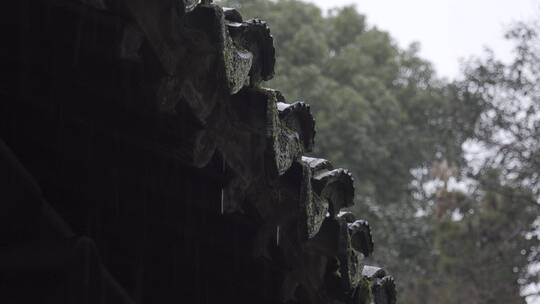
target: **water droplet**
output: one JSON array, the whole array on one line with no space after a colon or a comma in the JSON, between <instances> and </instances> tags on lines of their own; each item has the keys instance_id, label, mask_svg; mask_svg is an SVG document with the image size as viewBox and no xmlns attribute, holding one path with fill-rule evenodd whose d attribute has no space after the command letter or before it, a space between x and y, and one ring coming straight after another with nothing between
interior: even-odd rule
<instances>
[{"instance_id":1,"label":"water droplet","mask_svg":"<svg viewBox=\"0 0 540 304\"><path fill-rule=\"evenodd\" d=\"M280 227L278 224L276 231L276 245L279 246L280 232Z\"/></svg>"},{"instance_id":2,"label":"water droplet","mask_svg":"<svg viewBox=\"0 0 540 304\"><path fill-rule=\"evenodd\" d=\"M221 192L221 214L224 214L224 190L222 187Z\"/></svg>"}]
</instances>

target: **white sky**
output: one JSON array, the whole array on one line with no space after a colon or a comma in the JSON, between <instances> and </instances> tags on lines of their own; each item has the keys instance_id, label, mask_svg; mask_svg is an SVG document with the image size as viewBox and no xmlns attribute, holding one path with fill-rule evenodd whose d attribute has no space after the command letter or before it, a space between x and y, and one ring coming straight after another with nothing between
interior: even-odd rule
<instances>
[{"instance_id":1,"label":"white sky","mask_svg":"<svg viewBox=\"0 0 540 304\"><path fill-rule=\"evenodd\" d=\"M540 18L540 0L307 0L325 9L348 4L356 4L357 9L367 16L368 23L390 32L403 48L412 42L417 41L421 43L421 55L429 60L435 65L438 75L453 78L459 74L460 69L459 60L468 58L472 55L482 55L485 46L492 48L498 56L504 59L511 58L511 44L507 43L503 37L504 29L514 21L529 20L534 17Z\"/></svg>"}]
</instances>

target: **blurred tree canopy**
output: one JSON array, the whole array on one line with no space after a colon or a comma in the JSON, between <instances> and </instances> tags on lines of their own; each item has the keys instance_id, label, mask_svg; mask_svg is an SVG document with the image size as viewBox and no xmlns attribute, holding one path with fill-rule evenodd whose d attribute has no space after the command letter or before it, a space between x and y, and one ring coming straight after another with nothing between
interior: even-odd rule
<instances>
[{"instance_id":1,"label":"blurred tree canopy","mask_svg":"<svg viewBox=\"0 0 540 304\"><path fill-rule=\"evenodd\" d=\"M400 303L523 303L522 288L537 279L527 269L537 258L538 239L534 234L534 223L539 213L537 200L540 164L540 64L536 32L523 23L508 33L508 37L517 41L515 62L506 65L492 57L469 62L462 80L451 82L439 79L430 63L420 57L418 43L401 49L388 33L368 24L365 17L352 6L334 9L325 14L315 5L295 0L224 0L219 4L237 8L245 18L259 18L268 22L275 40L277 56L276 77L266 85L280 90L289 101L304 100L311 104L316 118L317 130L315 155L330 159L335 165L350 168L356 179L356 204L353 210L358 216L370 221L376 242L375 260L371 261L387 268L397 278ZM481 164L471 166L465 146L479 146L485 151Z\"/></svg>"}]
</instances>

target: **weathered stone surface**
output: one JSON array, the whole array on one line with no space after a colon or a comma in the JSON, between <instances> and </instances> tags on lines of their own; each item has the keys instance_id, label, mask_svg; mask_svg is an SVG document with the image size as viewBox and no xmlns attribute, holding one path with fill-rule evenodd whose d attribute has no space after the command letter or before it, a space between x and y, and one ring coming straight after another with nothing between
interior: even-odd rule
<instances>
[{"instance_id":1,"label":"weathered stone surface","mask_svg":"<svg viewBox=\"0 0 540 304\"><path fill-rule=\"evenodd\" d=\"M331 208L330 209L330 214L335 215L342 208L349 207L353 205L354 188L352 178L349 172L343 169L335 169L335 170L324 172L317 172L314 176L314 190L319 193L319 195L329 200Z\"/></svg>"},{"instance_id":2,"label":"weathered stone surface","mask_svg":"<svg viewBox=\"0 0 540 304\"><path fill-rule=\"evenodd\" d=\"M396 289L393 277L386 276L381 279L378 279L372 283L372 292L375 304L396 304Z\"/></svg>"},{"instance_id":3,"label":"weathered stone surface","mask_svg":"<svg viewBox=\"0 0 540 304\"><path fill-rule=\"evenodd\" d=\"M328 160L324 159L308 157L304 156L303 158L302 156L302 160L309 165L312 170L312 171L317 172L321 170L329 169L333 168L331 164Z\"/></svg>"},{"instance_id":4,"label":"weathered stone surface","mask_svg":"<svg viewBox=\"0 0 540 304\"><path fill-rule=\"evenodd\" d=\"M382 277L386 276L386 271L382 268L377 267L373 266L364 266L362 271L362 275L367 278L371 280L379 278L384 278Z\"/></svg>"},{"instance_id":5,"label":"weathered stone surface","mask_svg":"<svg viewBox=\"0 0 540 304\"><path fill-rule=\"evenodd\" d=\"M238 10L231 8L223 7L223 11L225 16L226 21L231 22L237 23L241 23L243 22L243 18Z\"/></svg>"},{"instance_id":6,"label":"weathered stone surface","mask_svg":"<svg viewBox=\"0 0 540 304\"><path fill-rule=\"evenodd\" d=\"M337 218L339 218L349 224L353 223L356 221L356 217L352 212L348 211L340 211L337 216Z\"/></svg>"},{"instance_id":7,"label":"weathered stone surface","mask_svg":"<svg viewBox=\"0 0 540 304\"><path fill-rule=\"evenodd\" d=\"M108 7L114 6L128 9L127 12L133 18L144 33L146 38L149 42L152 49L157 55L162 69L170 76L175 74L177 68L185 55L187 50L181 46L182 35L181 18L185 14L186 4L192 9L191 1L179 1L169 0L161 1L139 0L121 2L117 1Z\"/></svg>"},{"instance_id":8,"label":"weathered stone surface","mask_svg":"<svg viewBox=\"0 0 540 304\"><path fill-rule=\"evenodd\" d=\"M197 5L202 1L199 0L182 0L184 5L184 8L185 12L190 12L194 10Z\"/></svg>"},{"instance_id":9,"label":"weathered stone surface","mask_svg":"<svg viewBox=\"0 0 540 304\"><path fill-rule=\"evenodd\" d=\"M221 7L214 5L199 5L195 10L185 16L185 39L195 47L189 54L190 58L185 58L184 65L176 70L178 85L172 92L178 92L191 107L196 115L201 121L206 122L209 115L214 111L217 104L224 103L227 99L228 95L236 93L246 84L252 61L252 54L245 50L236 48L225 26L225 18ZM177 103L180 98L176 98Z\"/></svg>"},{"instance_id":10,"label":"weathered stone surface","mask_svg":"<svg viewBox=\"0 0 540 304\"><path fill-rule=\"evenodd\" d=\"M113 302L160 303L286 303L395 303L394 281L383 271L362 265L363 258L373 253L373 243L368 223L341 209L352 206L354 197L353 176L345 169L334 169L328 160L304 157L314 146L315 123L308 104L301 102L288 103L279 91L261 88L261 83L274 77L275 51L268 24L258 19L245 20L238 10L219 7L210 1L90 0L72 1L54 0L24 1L14 22L20 37L7 43L14 57L0 58L7 68L2 76L19 75L9 86L0 82L0 136L19 153L45 191L41 192L37 182L9 166L9 175L0 175L0 186L7 184L16 200L0 200L0 215L3 219L0 242L15 251L0 251L0 267L24 265L41 280L39 266L57 264L71 271L82 265L95 277L75 270L74 280L99 278L115 293ZM55 252L78 263L45 258L39 263L24 263ZM65 283L53 283L44 293L57 303L64 301L48 293ZM62 47L41 46L42 40L57 41ZM27 223L42 219L42 233ZM95 296L105 298L112 292L95 290ZM49 195L51 204L42 201L43 193ZM16 272L23 282L28 277ZM3 149L0 140L0 164ZM12 233L22 227L22 234Z\"/></svg>"},{"instance_id":11,"label":"weathered stone surface","mask_svg":"<svg viewBox=\"0 0 540 304\"><path fill-rule=\"evenodd\" d=\"M287 178L301 181L300 188L296 190L297 196L292 198L294 202L298 202L297 211L298 209L297 226L300 240L307 240L312 238L318 233L327 214L328 210L328 202L319 197L316 193L313 192L311 182L312 174L309 166L302 162L297 162L293 168L282 178L281 187L283 189L287 189L286 185L291 183L287 182Z\"/></svg>"},{"instance_id":12,"label":"weathered stone surface","mask_svg":"<svg viewBox=\"0 0 540 304\"><path fill-rule=\"evenodd\" d=\"M351 244L353 248L357 251L362 253L366 258L372 254L374 245L372 240L371 231L370 227L367 221L359 220L352 223L347 224L349 232L351 239Z\"/></svg>"},{"instance_id":13,"label":"weathered stone surface","mask_svg":"<svg viewBox=\"0 0 540 304\"><path fill-rule=\"evenodd\" d=\"M275 179L286 172L295 160L299 159L303 150L300 141L298 134L288 128L284 128L278 116L276 102L276 94L274 90L260 89L246 89L230 97L228 116L223 116L223 120L216 124L215 132L219 149L223 154L225 159L233 170L248 183L261 178Z\"/></svg>"},{"instance_id":14,"label":"weathered stone surface","mask_svg":"<svg viewBox=\"0 0 540 304\"><path fill-rule=\"evenodd\" d=\"M312 151L314 145L315 129L315 122L308 105L303 102L296 102L292 104L289 104L282 102L277 103L280 118L287 127L298 133L303 143L305 151L308 152Z\"/></svg>"},{"instance_id":15,"label":"weathered stone surface","mask_svg":"<svg viewBox=\"0 0 540 304\"><path fill-rule=\"evenodd\" d=\"M362 274L365 278L369 280L370 284L371 292L373 296L373 303L378 304L396 304L396 288L393 277L389 276L384 269L378 267L370 266L363 266Z\"/></svg>"},{"instance_id":16,"label":"weathered stone surface","mask_svg":"<svg viewBox=\"0 0 540 304\"><path fill-rule=\"evenodd\" d=\"M330 204L329 212L332 216L336 216L342 208L353 206L354 191L354 187L352 175L348 170L342 169L333 169L329 161L304 157L303 161L309 164L313 172L313 189L318 195L328 200Z\"/></svg>"},{"instance_id":17,"label":"weathered stone surface","mask_svg":"<svg viewBox=\"0 0 540 304\"><path fill-rule=\"evenodd\" d=\"M231 35L236 44L250 51L254 56L253 65L250 72L250 86L258 86L261 81L270 80L274 76L275 56L275 50L273 44L273 39L268 26L265 22L258 19L251 19L241 23L237 22L229 22L227 25Z\"/></svg>"}]
</instances>

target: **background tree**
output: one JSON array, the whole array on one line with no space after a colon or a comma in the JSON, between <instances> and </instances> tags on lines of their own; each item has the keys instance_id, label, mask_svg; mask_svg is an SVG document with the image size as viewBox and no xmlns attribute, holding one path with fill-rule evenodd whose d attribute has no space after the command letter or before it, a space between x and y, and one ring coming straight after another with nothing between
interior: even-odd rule
<instances>
[{"instance_id":1,"label":"background tree","mask_svg":"<svg viewBox=\"0 0 540 304\"><path fill-rule=\"evenodd\" d=\"M472 211L477 215L477 231L485 230L474 238L481 245L480 255L488 254L492 264L496 261L501 271L491 271L485 275L486 281L492 281L496 278L508 284L501 284L501 291L495 294L500 298L493 301L501 302L504 295L513 295L517 299L520 289L525 295L524 287L539 282L538 272L531 271L531 266L538 265L539 234L540 148L540 54L537 24L520 22L513 26L506 34L506 38L514 43L514 59L507 64L499 60L489 50L485 59L477 59L470 62L465 71L465 84L468 90L481 97L484 103L484 109L477 124L474 138L470 144L481 148L482 154L481 162L470 168L467 173L477 184L476 191L482 193ZM510 282L514 282L514 289L510 288Z\"/></svg>"}]
</instances>

